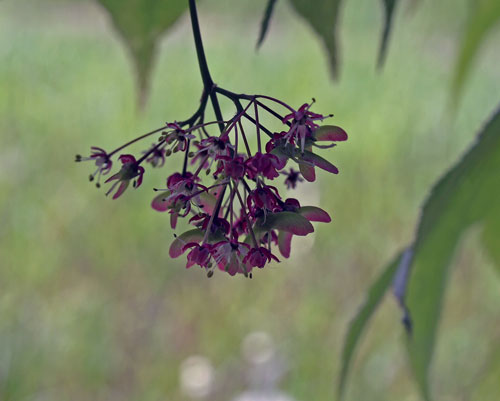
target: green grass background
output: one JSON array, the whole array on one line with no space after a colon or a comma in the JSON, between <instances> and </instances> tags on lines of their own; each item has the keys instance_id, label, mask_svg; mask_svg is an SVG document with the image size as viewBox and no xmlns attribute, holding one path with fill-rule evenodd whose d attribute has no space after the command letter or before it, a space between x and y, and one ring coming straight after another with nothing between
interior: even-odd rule
<instances>
[{"instance_id":1,"label":"green grass background","mask_svg":"<svg viewBox=\"0 0 500 401\"><path fill-rule=\"evenodd\" d=\"M269 35L259 53L254 51L264 1L204 0L200 5L201 24L212 75L220 85L238 92L270 94L298 107L315 96L317 112L336 114L333 121L348 131L349 141L323 154L341 169L338 176L320 173L317 182L304 185L300 195L327 210L334 217L330 225L317 225L313 244L295 239L291 259L257 272L252 281L219 274L209 281L200 269L185 270L183 260L170 260L167 250L174 236L166 216L150 209L151 188L162 184L171 167L146 175L141 191L130 190L115 202L87 182L92 166L73 162L74 155L94 145L110 149L167 121L189 117L196 107L202 89L189 25L185 15L163 40L154 73L149 101L142 114L135 109L134 79L126 51L110 26L108 18L95 3L84 1L3 0L0 4L0 400L185 400L179 388L179 365L191 354L207 355L215 366L220 387L216 400L227 400L245 388L240 351L241 340L251 331L264 330L272 335L290 365L281 387L299 401L334 399L343 336L371 281L395 253L411 241L421 205L432 183L463 153L498 103L500 90L500 32L494 31L482 49L456 114L447 112L453 63L466 16L467 1L403 2L397 11L387 62L381 73L374 68L382 24L382 8L378 1L348 0L342 8L339 30L342 63L340 82L331 82L323 49L309 28L295 16L286 2L279 2ZM478 226L468 234L457 252L445 302L431 382L437 400L498 400L500 369L499 278L480 247ZM392 297L387 297L364 339L354 364L346 397L347 401L419 400L407 363L399 311Z\"/></svg>"}]
</instances>

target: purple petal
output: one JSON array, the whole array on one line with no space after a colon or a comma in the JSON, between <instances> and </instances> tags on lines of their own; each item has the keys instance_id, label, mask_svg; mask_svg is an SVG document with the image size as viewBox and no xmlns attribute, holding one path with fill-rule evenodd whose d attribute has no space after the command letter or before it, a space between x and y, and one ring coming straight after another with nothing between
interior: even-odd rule
<instances>
[{"instance_id":1,"label":"purple petal","mask_svg":"<svg viewBox=\"0 0 500 401\"><path fill-rule=\"evenodd\" d=\"M124 154L119 157L119 159L123 164L128 163L135 163L136 161L135 157L132 155L128 154Z\"/></svg>"},{"instance_id":2,"label":"purple petal","mask_svg":"<svg viewBox=\"0 0 500 401\"><path fill-rule=\"evenodd\" d=\"M273 213L269 213L258 227L259 231L261 230L268 231L272 229L289 232L296 235L303 236L313 232L314 228L310 222L304 217L297 213L283 211L285 212Z\"/></svg>"},{"instance_id":3,"label":"purple petal","mask_svg":"<svg viewBox=\"0 0 500 401\"><path fill-rule=\"evenodd\" d=\"M138 177L136 187L137 188L142 184L144 172L145 172L144 168L141 166L139 166L138 169Z\"/></svg>"},{"instance_id":4,"label":"purple petal","mask_svg":"<svg viewBox=\"0 0 500 401\"><path fill-rule=\"evenodd\" d=\"M291 251L291 242L293 235L292 233L283 231L280 231L278 235L278 245L280 253L286 258L289 258Z\"/></svg>"},{"instance_id":5,"label":"purple petal","mask_svg":"<svg viewBox=\"0 0 500 401\"><path fill-rule=\"evenodd\" d=\"M170 214L170 224L172 229L175 229L176 227L177 222L179 214L177 213L179 212L174 212Z\"/></svg>"},{"instance_id":6,"label":"purple petal","mask_svg":"<svg viewBox=\"0 0 500 401\"><path fill-rule=\"evenodd\" d=\"M204 212L210 214L214 211L217 200L217 197L207 192L202 192L199 196L199 204L202 208Z\"/></svg>"},{"instance_id":7,"label":"purple petal","mask_svg":"<svg viewBox=\"0 0 500 401\"><path fill-rule=\"evenodd\" d=\"M326 171L336 174L338 174L338 170L336 166L335 166L325 159L318 155L308 151L305 151L303 156L302 157L303 160L312 163L316 166Z\"/></svg>"},{"instance_id":8,"label":"purple petal","mask_svg":"<svg viewBox=\"0 0 500 401\"><path fill-rule=\"evenodd\" d=\"M306 181L310 182L314 182L316 178L314 166L306 163L299 163L299 169L303 177L304 177Z\"/></svg>"},{"instance_id":9,"label":"purple petal","mask_svg":"<svg viewBox=\"0 0 500 401\"><path fill-rule=\"evenodd\" d=\"M152 201L151 205L153 209L158 211L161 212L167 211L170 205L171 205L171 201L167 199L170 194L170 192L169 191L165 191L156 196Z\"/></svg>"},{"instance_id":10,"label":"purple petal","mask_svg":"<svg viewBox=\"0 0 500 401\"><path fill-rule=\"evenodd\" d=\"M110 177L104 182L107 183L113 180L119 179L121 177L121 173L119 172Z\"/></svg>"},{"instance_id":11,"label":"purple petal","mask_svg":"<svg viewBox=\"0 0 500 401\"><path fill-rule=\"evenodd\" d=\"M129 180L126 180L122 181L117 191L114 195L112 199L116 199L121 196L128 186L130 181Z\"/></svg>"},{"instance_id":12,"label":"purple petal","mask_svg":"<svg viewBox=\"0 0 500 401\"><path fill-rule=\"evenodd\" d=\"M183 254L185 250L184 247L189 243L198 243L202 241L204 234L202 230L198 229L194 229L183 233L174 240L170 247L169 252L170 257L176 258Z\"/></svg>"},{"instance_id":13,"label":"purple petal","mask_svg":"<svg viewBox=\"0 0 500 401\"><path fill-rule=\"evenodd\" d=\"M318 141L344 141L348 139L347 133L341 128L337 126L325 125L327 126L322 126L315 130L313 134L314 138Z\"/></svg>"},{"instance_id":14,"label":"purple petal","mask_svg":"<svg viewBox=\"0 0 500 401\"><path fill-rule=\"evenodd\" d=\"M331 219L328 213L320 208L312 206L305 206L298 209L298 213L299 213L310 221L319 222L323 222L327 223L331 222Z\"/></svg>"}]
</instances>

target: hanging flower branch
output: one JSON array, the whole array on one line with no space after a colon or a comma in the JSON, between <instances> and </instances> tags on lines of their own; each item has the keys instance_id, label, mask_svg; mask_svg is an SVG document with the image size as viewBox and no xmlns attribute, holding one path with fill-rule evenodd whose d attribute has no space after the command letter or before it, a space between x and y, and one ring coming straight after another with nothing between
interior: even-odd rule
<instances>
[{"instance_id":1,"label":"hanging flower branch","mask_svg":"<svg viewBox=\"0 0 500 401\"><path fill-rule=\"evenodd\" d=\"M277 246L282 256L288 259L293 235L306 236L315 230L310 222L330 222L330 217L324 210L313 206L302 206L298 199L283 199L277 188L268 183L282 177L287 188L295 188L299 182L316 180L315 167L337 174L338 170L333 164L313 152L313 148L329 148L348 138L346 132L338 126L317 124L329 117L311 111L314 100L295 109L284 102L270 96L238 94L216 86L212 81L204 53L198 21L195 0L189 0L191 20L204 89L198 109L188 120L170 122L123 145L108 153L99 147L92 147L90 157L77 156L76 161L93 161L97 168L90 178L100 188L101 177L109 174L113 166L113 159L117 158L121 163L120 169L104 181L109 187L106 193L115 199L121 196L132 182L134 189L140 186L147 166L154 168L163 167L167 158L175 153L183 153L183 165L167 178L165 188L155 189L158 193L152 201L152 209L169 214L171 227L175 229L179 218L186 218L194 228L176 237L170 247L170 256L174 258L187 254L187 268L197 265L205 269L210 278L216 268L234 275L238 272L250 278L254 267L262 268L273 260L280 262L273 248ZM150 141L156 135L157 141L138 156L123 153L126 148L140 141ZM235 105L235 114L228 119L223 119L217 96L228 98ZM274 130L260 122L263 114L271 116L281 128ZM206 106L211 102L217 120L205 122ZM256 146L250 146L249 135L256 135Z\"/></svg>"}]
</instances>

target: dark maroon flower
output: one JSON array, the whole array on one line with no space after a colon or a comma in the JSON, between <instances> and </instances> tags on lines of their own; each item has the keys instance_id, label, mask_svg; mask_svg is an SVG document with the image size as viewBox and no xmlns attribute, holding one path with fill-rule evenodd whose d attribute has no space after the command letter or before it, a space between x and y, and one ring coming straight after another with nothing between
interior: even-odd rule
<instances>
[{"instance_id":1,"label":"dark maroon flower","mask_svg":"<svg viewBox=\"0 0 500 401\"><path fill-rule=\"evenodd\" d=\"M240 179L244 177L246 168L245 163L243 156L229 157L231 156L218 156L217 158L219 161L219 165L217 171L213 174L217 175L221 173L220 172L224 171L225 176L232 178L236 180Z\"/></svg>"},{"instance_id":2,"label":"dark maroon flower","mask_svg":"<svg viewBox=\"0 0 500 401\"><path fill-rule=\"evenodd\" d=\"M246 161L247 169L247 174L250 179L255 179L259 174L271 180L279 176L278 170L284 167L279 158L274 155L269 153L263 154L261 152L257 152L257 153Z\"/></svg>"},{"instance_id":3,"label":"dark maroon flower","mask_svg":"<svg viewBox=\"0 0 500 401\"><path fill-rule=\"evenodd\" d=\"M153 167L161 167L164 165L165 161L165 148L163 147L158 147L157 145L153 145L154 147L152 153L150 153L146 159L146 162L150 163ZM148 154L149 150L142 152Z\"/></svg>"},{"instance_id":4,"label":"dark maroon flower","mask_svg":"<svg viewBox=\"0 0 500 401\"><path fill-rule=\"evenodd\" d=\"M253 266L249 266L243 262L250 249L249 245L245 243L234 241L222 241L213 245L212 255L220 270L228 272L232 277L237 273L244 274L246 277L250 272Z\"/></svg>"},{"instance_id":5,"label":"dark maroon flower","mask_svg":"<svg viewBox=\"0 0 500 401\"><path fill-rule=\"evenodd\" d=\"M89 176L90 181L93 181L97 175L96 186L100 187L100 176L108 174L112 167L112 162L109 156L106 151L101 148L97 147L91 147L91 155L88 157L82 157L81 155L77 155L75 159L76 162L87 161L94 161L97 168L95 172Z\"/></svg>"},{"instance_id":6,"label":"dark maroon flower","mask_svg":"<svg viewBox=\"0 0 500 401\"><path fill-rule=\"evenodd\" d=\"M300 175L300 172L295 170L292 168L290 168L288 173L284 172L281 173L285 175L286 175L285 184L287 187L287 189L295 189L298 182L303 182L303 180Z\"/></svg>"},{"instance_id":7,"label":"dark maroon flower","mask_svg":"<svg viewBox=\"0 0 500 401\"><path fill-rule=\"evenodd\" d=\"M209 244L203 244L199 245L198 243L192 242L187 244L183 248L183 253L186 249L193 248L187 255L187 261L186 268L189 268L195 264L205 268L209 267L211 256L211 252L213 247Z\"/></svg>"},{"instance_id":8,"label":"dark maroon flower","mask_svg":"<svg viewBox=\"0 0 500 401\"><path fill-rule=\"evenodd\" d=\"M300 144L300 148L303 153L306 140L312 138L312 131L319 127L314 121L321 121L328 117L323 115L314 113L308 110L312 104L305 103L296 111L289 114L282 119L284 123L291 121L291 125L289 130L284 137L288 142L293 141L293 143Z\"/></svg>"},{"instance_id":9,"label":"dark maroon flower","mask_svg":"<svg viewBox=\"0 0 500 401\"><path fill-rule=\"evenodd\" d=\"M185 151L187 148L187 141L196 137L187 130L184 130L178 123L174 122L175 123L168 123L167 126L170 130L162 133L162 137L166 144L171 146L174 152L181 151Z\"/></svg>"},{"instance_id":10,"label":"dark maroon flower","mask_svg":"<svg viewBox=\"0 0 500 401\"><path fill-rule=\"evenodd\" d=\"M265 213L268 211L273 211L279 204L280 197L276 188L272 186L264 185L259 184L256 189L251 192L250 193L247 198L247 206L254 217L257 212Z\"/></svg>"},{"instance_id":11,"label":"dark maroon flower","mask_svg":"<svg viewBox=\"0 0 500 401\"><path fill-rule=\"evenodd\" d=\"M184 217L188 215L191 209L193 202L197 207L203 204L200 195L208 189L197 182L200 179L189 172L183 175L179 173L175 173L167 178L167 189L154 198L151 205L153 209L163 212L168 210L171 215L171 227L175 228L178 217Z\"/></svg>"},{"instance_id":12,"label":"dark maroon flower","mask_svg":"<svg viewBox=\"0 0 500 401\"><path fill-rule=\"evenodd\" d=\"M230 223L226 219L219 217L213 217L212 224L210 228L210 234L214 235L219 234L225 235L229 234L230 228ZM207 229L211 219L211 215L207 213L202 213L197 215L190 219L190 223L192 223L204 231L208 230Z\"/></svg>"},{"instance_id":13,"label":"dark maroon flower","mask_svg":"<svg viewBox=\"0 0 500 401\"><path fill-rule=\"evenodd\" d=\"M251 267L255 267L262 268L264 267L266 263L270 262L272 259L279 262L278 258L272 254L269 250L264 247L260 247L256 248L252 248L248 253L242 262Z\"/></svg>"},{"instance_id":14,"label":"dark maroon flower","mask_svg":"<svg viewBox=\"0 0 500 401\"><path fill-rule=\"evenodd\" d=\"M106 196L110 194L115 188L119 184L118 190L116 192L113 196L113 199L115 199L122 195L127 188L131 180L137 177L137 180L134 180L133 185L137 189L142 183L144 171L143 167L138 165L137 161L133 155L121 155L118 159L122 162L122 166L120 171L109 178L105 182L107 183L111 181L116 180L116 181L110 188L107 192Z\"/></svg>"}]
</instances>

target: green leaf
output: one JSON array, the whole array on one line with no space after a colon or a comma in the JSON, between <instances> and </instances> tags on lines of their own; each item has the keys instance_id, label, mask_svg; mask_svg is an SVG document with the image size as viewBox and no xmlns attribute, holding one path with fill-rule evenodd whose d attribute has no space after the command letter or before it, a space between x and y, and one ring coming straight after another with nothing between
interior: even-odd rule
<instances>
[{"instance_id":1,"label":"green leaf","mask_svg":"<svg viewBox=\"0 0 500 401\"><path fill-rule=\"evenodd\" d=\"M482 234L482 238L484 245L486 248L499 273L500 273L500 253L499 238L500 216L500 208L498 208L486 219L485 226Z\"/></svg>"},{"instance_id":2,"label":"green leaf","mask_svg":"<svg viewBox=\"0 0 500 401\"><path fill-rule=\"evenodd\" d=\"M470 3L471 10L461 42L460 48L455 66L452 88L453 101L456 103L460 96L465 81L468 75L474 60L481 46L488 34L494 27L500 23L500 1L496 0L477 0Z\"/></svg>"},{"instance_id":3,"label":"green leaf","mask_svg":"<svg viewBox=\"0 0 500 401\"><path fill-rule=\"evenodd\" d=\"M277 1L278 0L268 0L267 4L262 21L261 26L260 32L257 44L257 48L259 48L262 44L266 36L275 5Z\"/></svg>"},{"instance_id":4,"label":"green leaf","mask_svg":"<svg viewBox=\"0 0 500 401\"><path fill-rule=\"evenodd\" d=\"M385 17L384 26L381 42L379 50L378 59L378 66L380 69L383 65L386 57L388 43L393 20L393 16L396 4L398 0L383 0L384 10L384 19Z\"/></svg>"},{"instance_id":5,"label":"green leaf","mask_svg":"<svg viewBox=\"0 0 500 401\"><path fill-rule=\"evenodd\" d=\"M203 240L204 235L204 231L197 229L194 229L187 231L180 235L176 237L170 247L169 252L170 257L175 258L179 256L184 252L183 247L190 242L194 242L198 243Z\"/></svg>"},{"instance_id":6,"label":"green leaf","mask_svg":"<svg viewBox=\"0 0 500 401\"><path fill-rule=\"evenodd\" d=\"M290 0L297 13L304 18L321 38L328 53L331 72L335 79L338 75L338 59L336 37L336 29L338 13L341 0Z\"/></svg>"},{"instance_id":7,"label":"green leaf","mask_svg":"<svg viewBox=\"0 0 500 401\"><path fill-rule=\"evenodd\" d=\"M495 238L493 248L497 248L500 235L499 215L500 207L500 108L494 117L483 129L476 142L458 163L436 184L424 205L413 248L414 252L410 267L410 274L405 300L413 322L412 334L408 339L408 348L411 364L416 378L425 399L430 399L428 378L444 292L448 275L448 269L456 247L463 233L474 224L483 223L485 227L485 238Z\"/></svg>"},{"instance_id":8,"label":"green leaf","mask_svg":"<svg viewBox=\"0 0 500 401\"><path fill-rule=\"evenodd\" d=\"M317 141L343 141L347 140L348 136L344 129L340 127L331 125L324 125L316 129L313 133L314 139Z\"/></svg>"},{"instance_id":9,"label":"green leaf","mask_svg":"<svg viewBox=\"0 0 500 401\"><path fill-rule=\"evenodd\" d=\"M340 400L343 395L351 362L360 339L370 319L381 301L387 290L391 285L400 262L401 256L398 256L393 262L389 264L378 278L372 285L367 293L367 297L354 319L351 322L345 340L342 353L341 370L338 388L338 395Z\"/></svg>"},{"instance_id":10,"label":"green leaf","mask_svg":"<svg viewBox=\"0 0 500 401\"><path fill-rule=\"evenodd\" d=\"M139 104L144 105L149 89L149 81L152 67L156 53L159 40L162 34L175 23L187 7L187 1L183 0L97 0L109 13L114 27L121 37L131 56L137 77L138 95Z\"/></svg>"},{"instance_id":11,"label":"green leaf","mask_svg":"<svg viewBox=\"0 0 500 401\"><path fill-rule=\"evenodd\" d=\"M272 213L268 213L265 218L260 218L255 227L256 233L266 232L273 229L289 232L295 235L304 236L314 231L314 228L308 219L295 212L291 212L283 211L284 212Z\"/></svg>"}]
</instances>

